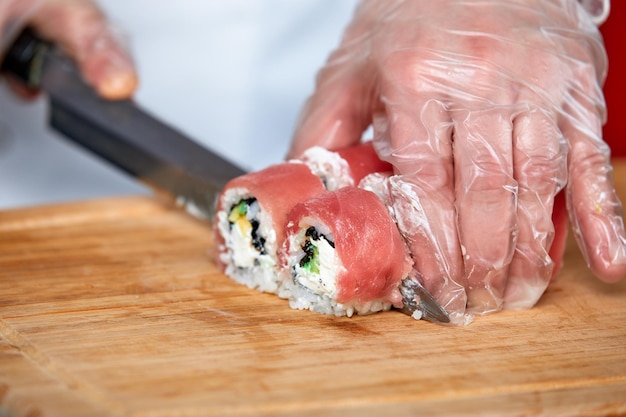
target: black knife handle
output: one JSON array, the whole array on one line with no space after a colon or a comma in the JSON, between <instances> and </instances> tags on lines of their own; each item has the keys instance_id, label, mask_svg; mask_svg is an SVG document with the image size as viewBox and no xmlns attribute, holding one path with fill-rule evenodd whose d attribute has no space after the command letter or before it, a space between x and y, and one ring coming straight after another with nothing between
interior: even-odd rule
<instances>
[{"instance_id":1,"label":"black knife handle","mask_svg":"<svg viewBox=\"0 0 626 417\"><path fill-rule=\"evenodd\" d=\"M26 27L19 35L7 51L0 67L1 71L18 79L25 84L28 88L36 90L41 87L41 78L44 59L47 52L51 47L51 44L43 40L35 34L32 29Z\"/></svg>"},{"instance_id":2,"label":"black knife handle","mask_svg":"<svg viewBox=\"0 0 626 417\"><path fill-rule=\"evenodd\" d=\"M30 30L24 30L9 49L1 69L22 80L26 86L46 92L49 103L49 124L56 131L141 180L159 189L168 191L174 196L185 201L189 207L198 208L210 218L214 212L217 195L228 181L245 173L241 168L189 138L184 134L162 122L145 111L132 100L107 100L101 97L83 78L75 63L56 46L41 40Z\"/></svg>"}]
</instances>

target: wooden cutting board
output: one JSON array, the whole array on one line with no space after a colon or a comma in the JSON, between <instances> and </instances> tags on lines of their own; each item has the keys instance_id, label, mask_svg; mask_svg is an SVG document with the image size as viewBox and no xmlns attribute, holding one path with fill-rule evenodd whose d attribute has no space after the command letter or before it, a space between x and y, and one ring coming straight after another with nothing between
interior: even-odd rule
<instances>
[{"instance_id":1,"label":"wooden cutting board","mask_svg":"<svg viewBox=\"0 0 626 417\"><path fill-rule=\"evenodd\" d=\"M468 327L446 327L412 319L395 312L348 319L290 310L285 301L238 286L219 272L211 261L212 244L210 227L153 198L118 198L4 212L0 213L0 416L154 416L336 416L391 415L395 416L502 415L537 416L626 415L626 281L615 285L602 284L590 275L575 246L569 242L564 272L533 310L479 317ZM626 162L618 161L615 172L621 196L626 196Z\"/></svg>"}]
</instances>

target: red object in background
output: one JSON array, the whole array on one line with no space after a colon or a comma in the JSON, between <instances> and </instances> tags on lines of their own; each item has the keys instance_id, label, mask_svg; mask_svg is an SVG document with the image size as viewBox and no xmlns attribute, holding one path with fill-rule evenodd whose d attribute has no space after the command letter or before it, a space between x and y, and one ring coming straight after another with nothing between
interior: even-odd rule
<instances>
[{"instance_id":1,"label":"red object in background","mask_svg":"<svg viewBox=\"0 0 626 417\"><path fill-rule=\"evenodd\" d=\"M604 138L611 147L613 157L626 157L625 115L626 111L626 59L623 51L620 51L620 42L624 42L624 38L626 22L626 0L612 0L611 5L611 12L609 18L600 28L603 35L609 59L609 65L608 76L604 88L605 97L608 111L608 118L603 130Z\"/></svg>"}]
</instances>

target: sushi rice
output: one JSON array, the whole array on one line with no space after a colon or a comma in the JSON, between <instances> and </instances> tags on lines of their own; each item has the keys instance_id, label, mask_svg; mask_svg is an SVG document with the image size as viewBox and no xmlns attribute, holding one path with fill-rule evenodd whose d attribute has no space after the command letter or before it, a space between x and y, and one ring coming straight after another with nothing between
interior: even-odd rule
<instances>
[{"instance_id":1,"label":"sushi rice","mask_svg":"<svg viewBox=\"0 0 626 417\"><path fill-rule=\"evenodd\" d=\"M331 191L348 186L353 186L354 182L349 165L338 153L330 151L319 146L313 146L305 151L299 159L306 164L312 172L322 180L327 190Z\"/></svg>"},{"instance_id":2,"label":"sushi rice","mask_svg":"<svg viewBox=\"0 0 626 417\"><path fill-rule=\"evenodd\" d=\"M231 208L217 213L219 231L224 238L224 249L220 254L220 260L226 266L225 273L236 281L249 287L263 292L278 293L278 277L276 253L277 249L276 234L271 226L272 221L262 208L257 200L244 189L238 188L228 189L224 196L225 206Z\"/></svg>"}]
</instances>

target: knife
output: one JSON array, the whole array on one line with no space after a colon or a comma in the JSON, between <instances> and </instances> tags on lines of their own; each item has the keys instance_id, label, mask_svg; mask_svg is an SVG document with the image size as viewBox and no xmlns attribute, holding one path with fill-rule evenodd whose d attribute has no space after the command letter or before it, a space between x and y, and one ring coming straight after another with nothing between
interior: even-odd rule
<instances>
[{"instance_id":1,"label":"knife","mask_svg":"<svg viewBox=\"0 0 626 417\"><path fill-rule=\"evenodd\" d=\"M140 180L159 190L168 192L191 213L199 217L211 219L215 212L217 198L224 185L231 179L246 173L243 169L219 155L193 141L177 130L154 117L131 100L112 101L101 98L82 78L74 62L57 47L41 39L31 29L25 28L7 50L0 70L21 80L27 87L45 91L49 100L49 125L67 138L91 151Z\"/></svg>"},{"instance_id":2,"label":"knife","mask_svg":"<svg viewBox=\"0 0 626 417\"><path fill-rule=\"evenodd\" d=\"M399 310L403 313L418 319L423 319L429 321L441 323L450 323L451 319L448 313L424 287L416 277L408 277L401 282L399 289L403 299L403 307Z\"/></svg>"}]
</instances>

